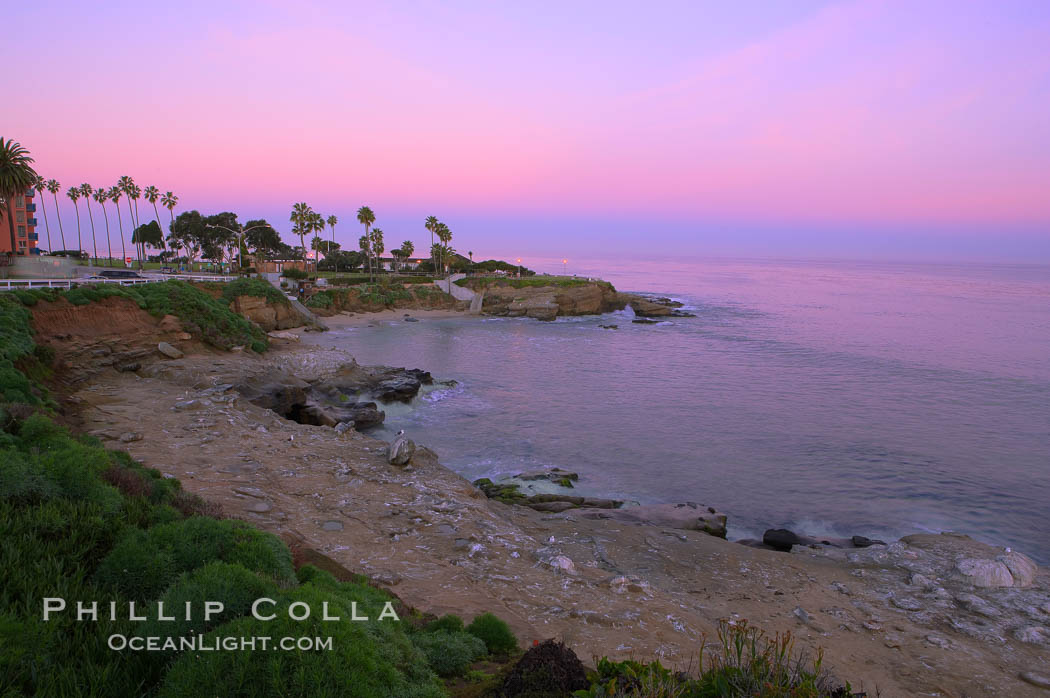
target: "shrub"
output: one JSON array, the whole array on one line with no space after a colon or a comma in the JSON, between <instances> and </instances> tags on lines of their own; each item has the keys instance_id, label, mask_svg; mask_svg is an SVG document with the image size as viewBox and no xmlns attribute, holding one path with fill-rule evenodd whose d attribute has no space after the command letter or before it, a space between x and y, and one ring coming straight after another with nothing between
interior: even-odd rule
<instances>
[{"instance_id":1,"label":"shrub","mask_svg":"<svg viewBox=\"0 0 1050 698\"><path fill-rule=\"evenodd\" d=\"M484 613L479 615L466 627L466 631L482 640L490 653L500 655L508 654L518 649L517 640L506 623L491 613Z\"/></svg>"},{"instance_id":2,"label":"shrub","mask_svg":"<svg viewBox=\"0 0 1050 698\"><path fill-rule=\"evenodd\" d=\"M447 614L425 625L424 631L429 632L443 631L452 632L462 631L464 628L464 622L460 617L452 614Z\"/></svg>"},{"instance_id":3,"label":"shrub","mask_svg":"<svg viewBox=\"0 0 1050 698\"><path fill-rule=\"evenodd\" d=\"M412 636L412 643L423 652L430 666L439 676L450 677L463 675L471 664L487 654L486 645L480 638L462 631L437 630L433 632L418 633Z\"/></svg>"},{"instance_id":4,"label":"shrub","mask_svg":"<svg viewBox=\"0 0 1050 698\"><path fill-rule=\"evenodd\" d=\"M281 275L289 279L298 280L306 280L309 276L307 271L292 267L284 270Z\"/></svg>"},{"instance_id":5,"label":"shrub","mask_svg":"<svg viewBox=\"0 0 1050 698\"><path fill-rule=\"evenodd\" d=\"M149 619L137 634L141 636L177 637L203 633L225 622L250 613L252 605L258 598L276 598L279 594L275 583L239 565L222 562L212 562L198 569L182 574L167 590L160 599L166 615L175 617L175 621L158 621L158 603L150 603ZM223 611L206 622L202 608L205 601L217 601L223 603ZM191 604L192 615L190 620L186 620L184 611L187 603Z\"/></svg>"},{"instance_id":6,"label":"shrub","mask_svg":"<svg viewBox=\"0 0 1050 698\"><path fill-rule=\"evenodd\" d=\"M268 609L277 616L274 620L264 621L243 617L215 628L204 637L206 644L218 637L269 636L274 642L283 637L331 638L332 650L315 650L183 653L171 666L158 692L160 698L200 695L283 696L396 696L400 698L437 698L445 694L422 654L411 643L398 622L390 620L378 621L374 612L368 622L349 622L351 600L359 600L354 590L343 588L340 594L310 584L291 591L277 607ZM306 621L292 621L287 614L288 605L294 601L305 601L313 611ZM342 621L322 622L320 608L328 601L330 614L340 616Z\"/></svg>"},{"instance_id":7,"label":"shrub","mask_svg":"<svg viewBox=\"0 0 1050 698\"><path fill-rule=\"evenodd\" d=\"M221 297L228 304L238 297L243 296L261 297L272 303L287 305L289 301L285 295L279 291L271 284L264 280L256 278L239 278L233 281L222 284L218 284L221 288Z\"/></svg>"}]
</instances>

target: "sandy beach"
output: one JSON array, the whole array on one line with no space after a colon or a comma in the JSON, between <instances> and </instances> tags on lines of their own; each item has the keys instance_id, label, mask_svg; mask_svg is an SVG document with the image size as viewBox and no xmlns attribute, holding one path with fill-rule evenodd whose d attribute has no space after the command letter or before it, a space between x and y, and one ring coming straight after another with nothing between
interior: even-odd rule
<instances>
[{"instance_id":1,"label":"sandy beach","mask_svg":"<svg viewBox=\"0 0 1050 698\"><path fill-rule=\"evenodd\" d=\"M414 310L393 309L376 312L362 313L341 312L335 315L320 318L332 330L350 327L364 327L388 322L405 321L405 318L413 318L419 321L442 319L468 316L465 311L442 309L429 310L425 309Z\"/></svg>"}]
</instances>

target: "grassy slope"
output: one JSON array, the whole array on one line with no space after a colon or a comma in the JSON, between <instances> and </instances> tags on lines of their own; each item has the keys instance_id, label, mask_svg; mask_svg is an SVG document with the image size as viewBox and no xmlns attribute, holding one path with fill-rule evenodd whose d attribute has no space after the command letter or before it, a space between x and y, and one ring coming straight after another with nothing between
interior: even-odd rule
<instances>
[{"instance_id":1,"label":"grassy slope","mask_svg":"<svg viewBox=\"0 0 1050 698\"><path fill-rule=\"evenodd\" d=\"M201 499L182 490L179 482L138 464L123 452L107 451L92 437L79 437L56 425L47 414L46 391L18 368L47 358L33 342L28 305L60 295L34 292L23 296L0 295L0 370L4 381L0 409L0 565L0 695L122 696L245 695L441 696L446 694L436 673L461 673L479 654L479 641L451 634L446 642L416 638L415 613L360 576L343 582L308 564L294 570L292 553L281 540L244 522L214 518L219 513ZM332 651L119 652L108 649L106 640L114 634L149 637L207 636L332 637ZM113 286L60 294L76 305L119 295L162 313L183 308L186 291L177 286L143 295ZM168 610L195 603L194 621L132 623L127 618L127 601L151 608L163 599ZM71 611L42 622L44 597L102 602L99 622L76 622ZM324 600L334 614L348 618L353 601L374 619L368 622L323 622L317 616ZM249 615L252 600L265 596L276 600L277 621L258 621ZM291 622L283 612L295 601L307 601L315 611L308 622ZM226 612L206 624L202 619L203 600L224 602ZM379 622L377 615L385 601L393 602L404 620ZM116 621L107 620L108 600L122 609Z\"/></svg>"}]
</instances>

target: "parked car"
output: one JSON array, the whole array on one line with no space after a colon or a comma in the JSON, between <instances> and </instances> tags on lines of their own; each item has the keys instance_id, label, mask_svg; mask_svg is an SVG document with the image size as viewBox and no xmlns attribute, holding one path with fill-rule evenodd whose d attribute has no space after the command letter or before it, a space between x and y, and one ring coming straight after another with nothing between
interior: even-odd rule
<instances>
[{"instance_id":1,"label":"parked car","mask_svg":"<svg viewBox=\"0 0 1050 698\"><path fill-rule=\"evenodd\" d=\"M100 270L96 276L107 279L140 279L144 278L135 271L127 270Z\"/></svg>"},{"instance_id":2,"label":"parked car","mask_svg":"<svg viewBox=\"0 0 1050 698\"><path fill-rule=\"evenodd\" d=\"M173 275L179 273L174 268L170 267L162 267L159 271L159 273L167 275Z\"/></svg>"}]
</instances>

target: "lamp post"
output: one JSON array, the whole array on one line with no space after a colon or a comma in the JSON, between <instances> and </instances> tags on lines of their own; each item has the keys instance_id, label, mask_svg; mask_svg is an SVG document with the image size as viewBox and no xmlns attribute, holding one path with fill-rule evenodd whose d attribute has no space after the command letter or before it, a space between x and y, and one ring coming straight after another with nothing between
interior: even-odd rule
<instances>
[{"instance_id":1,"label":"lamp post","mask_svg":"<svg viewBox=\"0 0 1050 698\"><path fill-rule=\"evenodd\" d=\"M567 275L567 259L563 259L563 275Z\"/></svg>"},{"instance_id":2,"label":"lamp post","mask_svg":"<svg viewBox=\"0 0 1050 698\"><path fill-rule=\"evenodd\" d=\"M521 262L521 258L517 258L517 263L519 267L518 276L518 278L521 278L522 274Z\"/></svg>"}]
</instances>

